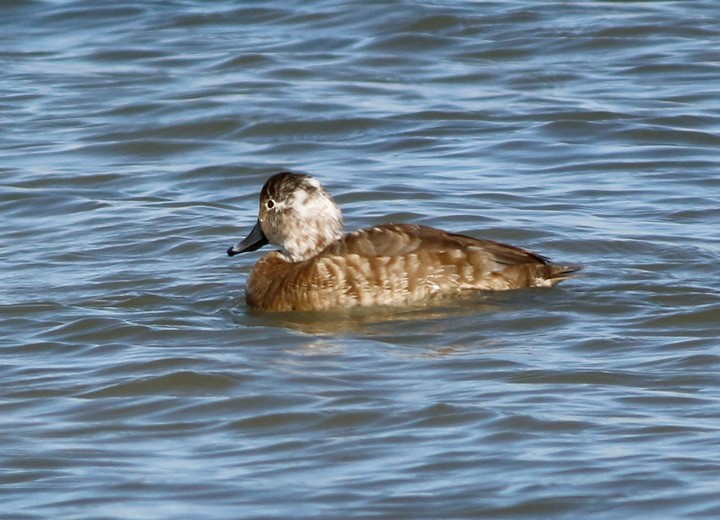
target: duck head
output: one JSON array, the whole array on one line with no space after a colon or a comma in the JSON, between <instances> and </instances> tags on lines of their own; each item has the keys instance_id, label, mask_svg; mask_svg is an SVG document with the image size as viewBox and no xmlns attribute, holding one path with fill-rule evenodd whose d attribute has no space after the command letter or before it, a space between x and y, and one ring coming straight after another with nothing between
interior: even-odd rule
<instances>
[{"instance_id":1,"label":"duck head","mask_svg":"<svg viewBox=\"0 0 720 520\"><path fill-rule=\"evenodd\" d=\"M342 237L343 222L341 211L330 195L314 177L308 175L288 172L282 172L272 176L264 185L260 195L258 220L255 226L245 239L227 250L229 256L245 252L254 251L269 243L280 247L281 251L288 261L299 262L312 257Z\"/></svg>"}]
</instances>

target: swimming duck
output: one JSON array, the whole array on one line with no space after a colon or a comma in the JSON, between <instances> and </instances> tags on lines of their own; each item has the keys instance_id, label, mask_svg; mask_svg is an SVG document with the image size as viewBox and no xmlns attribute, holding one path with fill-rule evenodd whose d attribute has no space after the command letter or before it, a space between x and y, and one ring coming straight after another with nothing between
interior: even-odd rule
<instances>
[{"instance_id":1,"label":"swimming duck","mask_svg":"<svg viewBox=\"0 0 720 520\"><path fill-rule=\"evenodd\" d=\"M251 307L267 311L306 311L381 305L403 306L428 303L440 298L475 291L495 291L531 287L551 287L571 276L579 267L553 264L543 257L520 248L489 240L478 239L425 226L408 224L380 225L344 234L341 210L317 179L305 174L282 172L270 177L261 190L258 221L246 238L227 250L229 256L257 250L267 244L279 246L279 250L264 255L252 269L247 283L246 300Z\"/></svg>"}]
</instances>

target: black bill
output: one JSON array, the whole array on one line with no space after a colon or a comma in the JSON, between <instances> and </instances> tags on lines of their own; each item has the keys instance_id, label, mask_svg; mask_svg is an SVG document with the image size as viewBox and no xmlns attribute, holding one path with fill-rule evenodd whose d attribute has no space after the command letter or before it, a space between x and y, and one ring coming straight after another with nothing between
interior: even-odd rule
<instances>
[{"instance_id":1,"label":"black bill","mask_svg":"<svg viewBox=\"0 0 720 520\"><path fill-rule=\"evenodd\" d=\"M232 257L233 256L240 253L254 251L269 243L261 228L259 219L256 224L247 237L227 250L227 254Z\"/></svg>"}]
</instances>

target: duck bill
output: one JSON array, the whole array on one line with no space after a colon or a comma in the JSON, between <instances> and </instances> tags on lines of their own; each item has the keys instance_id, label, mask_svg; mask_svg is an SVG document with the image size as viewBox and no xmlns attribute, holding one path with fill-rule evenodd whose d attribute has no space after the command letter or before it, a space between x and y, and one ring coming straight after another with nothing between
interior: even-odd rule
<instances>
[{"instance_id":1,"label":"duck bill","mask_svg":"<svg viewBox=\"0 0 720 520\"><path fill-rule=\"evenodd\" d=\"M232 257L233 256L240 253L254 251L269 243L268 239L263 232L260 225L260 221L258 220L255 226L247 237L227 250L227 254Z\"/></svg>"}]
</instances>

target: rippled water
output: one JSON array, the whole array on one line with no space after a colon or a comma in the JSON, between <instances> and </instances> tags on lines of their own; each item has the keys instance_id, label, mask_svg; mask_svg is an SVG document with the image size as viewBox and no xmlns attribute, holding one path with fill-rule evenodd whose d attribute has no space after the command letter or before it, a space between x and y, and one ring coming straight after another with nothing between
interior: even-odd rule
<instances>
[{"instance_id":1,"label":"rippled water","mask_svg":"<svg viewBox=\"0 0 720 520\"><path fill-rule=\"evenodd\" d=\"M0 500L5 518L717 518L720 514L720 244L720 89L720 6L713 0L682 2L246 2L183 0L144 2L14 0L0 5L0 238L0 347ZM555 289L484 295L460 304L390 313L263 315L247 309L241 292L256 253L229 260L224 251L247 232L255 219L257 191L268 176L282 168L317 174L342 205L349 228L395 221L421 223L528 247L561 262L584 264L584 276Z\"/></svg>"}]
</instances>

